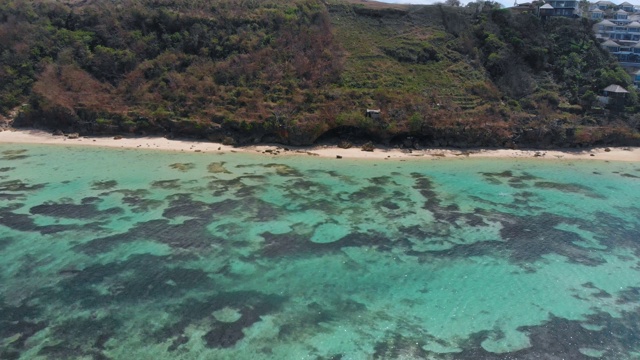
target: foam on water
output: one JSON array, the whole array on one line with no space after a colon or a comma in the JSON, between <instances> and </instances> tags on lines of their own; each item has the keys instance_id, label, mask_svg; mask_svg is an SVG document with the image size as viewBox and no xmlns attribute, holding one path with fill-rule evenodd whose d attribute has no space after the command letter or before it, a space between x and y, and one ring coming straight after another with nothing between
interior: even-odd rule
<instances>
[{"instance_id":1,"label":"foam on water","mask_svg":"<svg viewBox=\"0 0 640 360\"><path fill-rule=\"evenodd\" d=\"M231 153L222 155L0 144L0 359L12 358L305 359L388 359L407 358L450 359L573 358L628 359L640 352L640 164L587 161L443 159L399 161L339 160L304 157L272 157Z\"/></svg>"}]
</instances>

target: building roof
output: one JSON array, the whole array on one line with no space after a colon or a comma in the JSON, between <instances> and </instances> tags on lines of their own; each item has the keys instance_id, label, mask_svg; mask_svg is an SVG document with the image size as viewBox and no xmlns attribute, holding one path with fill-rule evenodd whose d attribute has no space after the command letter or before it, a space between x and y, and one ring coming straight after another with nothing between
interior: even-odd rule
<instances>
[{"instance_id":1,"label":"building roof","mask_svg":"<svg viewBox=\"0 0 640 360\"><path fill-rule=\"evenodd\" d=\"M547 3L547 4L544 5L539 8L541 9L554 9L552 5L551 7L551 5Z\"/></svg>"},{"instance_id":2,"label":"building roof","mask_svg":"<svg viewBox=\"0 0 640 360\"><path fill-rule=\"evenodd\" d=\"M604 0L602 0L597 2L596 3L596 4L601 5L616 5L613 2Z\"/></svg>"},{"instance_id":3,"label":"building roof","mask_svg":"<svg viewBox=\"0 0 640 360\"><path fill-rule=\"evenodd\" d=\"M640 75L640 70L639 70L634 73L636 75Z\"/></svg>"},{"instance_id":4,"label":"building roof","mask_svg":"<svg viewBox=\"0 0 640 360\"><path fill-rule=\"evenodd\" d=\"M607 47L611 47L613 46L617 47L621 46L617 43L609 39L600 45Z\"/></svg>"},{"instance_id":5,"label":"building roof","mask_svg":"<svg viewBox=\"0 0 640 360\"><path fill-rule=\"evenodd\" d=\"M518 4L513 7L508 8L508 9L523 10L531 10L535 9L533 5L530 3L521 3L523 4Z\"/></svg>"},{"instance_id":6,"label":"building roof","mask_svg":"<svg viewBox=\"0 0 640 360\"><path fill-rule=\"evenodd\" d=\"M616 10L616 14L619 14L624 15L628 14L627 12L621 9L617 11Z\"/></svg>"},{"instance_id":7,"label":"building roof","mask_svg":"<svg viewBox=\"0 0 640 360\"><path fill-rule=\"evenodd\" d=\"M626 25L627 27L632 28L640 28L640 23L636 21L634 21Z\"/></svg>"},{"instance_id":8,"label":"building roof","mask_svg":"<svg viewBox=\"0 0 640 360\"><path fill-rule=\"evenodd\" d=\"M604 89L604 91L605 91L613 93L628 93L628 91L622 87L618 85L612 84Z\"/></svg>"},{"instance_id":9,"label":"building roof","mask_svg":"<svg viewBox=\"0 0 640 360\"><path fill-rule=\"evenodd\" d=\"M628 7L629 6L634 6L628 2L624 2L620 4L620 6L624 6Z\"/></svg>"},{"instance_id":10,"label":"building roof","mask_svg":"<svg viewBox=\"0 0 640 360\"><path fill-rule=\"evenodd\" d=\"M592 10L590 10L590 12L595 13L601 13L605 12L599 9L600 8L596 8Z\"/></svg>"},{"instance_id":11,"label":"building roof","mask_svg":"<svg viewBox=\"0 0 640 360\"><path fill-rule=\"evenodd\" d=\"M608 20L604 20L600 22L597 25L611 26L615 26L616 25L612 22Z\"/></svg>"},{"instance_id":12,"label":"building roof","mask_svg":"<svg viewBox=\"0 0 640 360\"><path fill-rule=\"evenodd\" d=\"M640 42L638 43L637 43L632 47L635 48L640 48Z\"/></svg>"}]
</instances>

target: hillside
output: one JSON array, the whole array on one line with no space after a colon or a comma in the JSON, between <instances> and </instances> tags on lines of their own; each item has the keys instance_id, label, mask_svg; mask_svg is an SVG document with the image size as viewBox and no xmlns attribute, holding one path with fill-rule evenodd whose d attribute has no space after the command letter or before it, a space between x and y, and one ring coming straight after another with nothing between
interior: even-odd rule
<instances>
[{"instance_id":1,"label":"hillside","mask_svg":"<svg viewBox=\"0 0 640 360\"><path fill-rule=\"evenodd\" d=\"M13 125L43 127L65 131L98 134L160 134L197 137L239 144L274 141L289 144L309 144L319 141L374 141L411 146L578 146L598 144L640 145L637 93L631 91L624 108L598 109L595 95L613 82L631 90L631 79L593 39L590 21L565 19L542 20L530 15L513 15L488 3L461 8L438 6L391 6L361 1L271 0L263 1L241 0L204 1L164 0L72 1L32 0L0 3L0 113L6 114L24 103ZM365 109L381 109L380 119L365 117Z\"/></svg>"}]
</instances>

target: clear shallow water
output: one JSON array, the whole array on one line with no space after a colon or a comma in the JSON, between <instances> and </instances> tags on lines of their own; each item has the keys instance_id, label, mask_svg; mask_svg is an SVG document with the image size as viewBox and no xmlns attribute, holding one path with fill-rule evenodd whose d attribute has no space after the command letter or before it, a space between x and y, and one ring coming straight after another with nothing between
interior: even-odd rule
<instances>
[{"instance_id":1,"label":"clear shallow water","mask_svg":"<svg viewBox=\"0 0 640 360\"><path fill-rule=\"evenodd\" d=\"M0 358L49 359L71 358L118 359L547 359L634 359L640 355L640 164L525 160L471 160L353 161L305 157L277 158L244 154L221 155L0 144Z\"/></svg>"}]
</instances>

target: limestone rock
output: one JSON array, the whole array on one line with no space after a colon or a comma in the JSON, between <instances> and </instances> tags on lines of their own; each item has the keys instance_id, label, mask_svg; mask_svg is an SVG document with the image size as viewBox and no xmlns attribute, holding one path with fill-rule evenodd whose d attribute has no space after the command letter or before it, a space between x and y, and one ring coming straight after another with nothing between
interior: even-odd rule
<instances>
[{"instance_id":1,"label":"limestone rock","mask_svg":"<svg viewBox=\"0 0 640 360\"><path fill-rule=\"evenodd\" d=\"M362 151L373 152L374 150L374 146L372 142L366 142L361 148Z\"/></svg>"},{"instance_id":2,"label":"limestone rock","mask_svg":"<svg viewBox=\"0 0 640 360\"><path fill-rule=\"evenodd\" d=\"M339 148L346 149L350 148L354 145L350 142L345 140L342 140L338 145Z\"/></svg>"}]
</instances>

